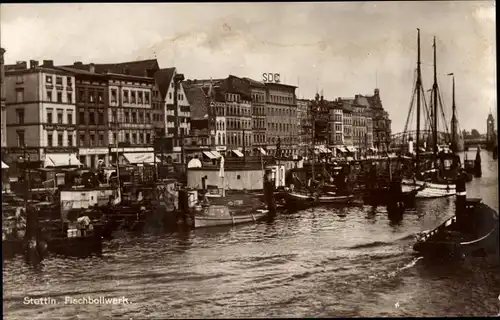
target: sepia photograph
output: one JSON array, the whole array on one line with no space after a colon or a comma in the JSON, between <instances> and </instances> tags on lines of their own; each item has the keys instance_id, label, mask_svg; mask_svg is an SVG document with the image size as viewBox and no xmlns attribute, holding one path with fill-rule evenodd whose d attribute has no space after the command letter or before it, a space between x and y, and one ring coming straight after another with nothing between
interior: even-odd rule
<instances>
[{"instance_id":1,"label":"sepia photograph","mask_svg":"<svg viewBox=\"0 0 500 320\"><path fill-rule=\"evenodd\" d=\"M120 319L374 317L453 317L500 316L500 270L495 1L394 1L139 3L48 3L0 4L1 154L2 202L3 315L4 319Z\"/></svg>"}]
</instances>

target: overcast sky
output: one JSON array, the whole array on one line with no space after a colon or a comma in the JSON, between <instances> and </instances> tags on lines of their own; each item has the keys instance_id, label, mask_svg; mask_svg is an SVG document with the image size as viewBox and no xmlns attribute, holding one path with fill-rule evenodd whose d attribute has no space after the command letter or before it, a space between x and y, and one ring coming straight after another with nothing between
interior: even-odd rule
<instances>
[{"instance_id":1,"label":"overcast sky","mask_svg":"<svg viewBox=\"0 0 500 320\"><path fill-rule=\"evenodd\" d=\"M385 107L393 121L393 133L403 130L411 98L416 62L416 28L421 28L423 82L427 90L432 84L432 36L437 35L438 72L446 110L449 116L451 105L451 78L445 75L451 72L456 74L456 94L460 128L486 130L486 118L491 108L496 120L496 71L495 14L493 1L456 1L450 2L254 3L174 4L31 4L1 5L1 46L6 49L5 63L13 63L18 60L45 59L53 60L57 64L68 64L76 61L101 63L118 62L140 59L157 58L161 67L177 67L187 78L196 79L225 77L230 74L261 80L263 71L280 73L282 82L300 86L297 91L298 97L312 98L317 90L323 90L325 98L349 97L355 94L371 94L377 84Z\"/></svg>"}]
</instances>

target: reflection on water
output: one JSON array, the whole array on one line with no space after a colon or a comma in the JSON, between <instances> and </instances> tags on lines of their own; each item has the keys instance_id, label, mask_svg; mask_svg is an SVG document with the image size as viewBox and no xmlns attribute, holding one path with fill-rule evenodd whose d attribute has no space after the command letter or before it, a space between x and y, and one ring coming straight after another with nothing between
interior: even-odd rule
<instances>
[{"instance_id":1,"label":"reflection on water","mask_svg":"<svg viewBox=\"0 0 500 320\"><path fill-rule=\"evenodd\" d=\"M224 317L395 316L496 315L500 310L500 283L499 266L477 261L456 265L433 264L413 255L412 248L415 233L432 228L453 214L454 200L450 198L419 202L413 212L408 212L399 223L388 221L386 208L365 206L332 209L318 208L280 216L273 221L234 227L202 229L186 233L152 236L125 235L106 244L103 258L77 259L49 258L37 270L18 260L6 261L3 272L5 319L29 319L37 316L41 319L74 319L77 314L84 318L124 317L129 318ZM496 164L483 155L483 178L468 184L469 196L481 195L489 205L498 198L496 186ZM64 297L126 297L133 303L122 305L63 305ZM24 296L57 298L61 305L23 305Z\"/></svg>"}]
</instances>

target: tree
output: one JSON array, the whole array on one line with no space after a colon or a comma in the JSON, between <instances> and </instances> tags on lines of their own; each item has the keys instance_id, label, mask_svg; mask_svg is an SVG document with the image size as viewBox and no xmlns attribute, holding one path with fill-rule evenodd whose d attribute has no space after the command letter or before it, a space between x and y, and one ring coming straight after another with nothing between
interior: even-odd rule
<instances>
[{"instance_id":1,"label":"tree","mask_svg":"<svg viewBox=\"0 0 500 320\"><path fill-rule=\"evenodd\" d=\"M474 138L480 138L481 135L480 134L476 129L472 129L471 132L471 137Z\"/></svg>"}]
</instances>

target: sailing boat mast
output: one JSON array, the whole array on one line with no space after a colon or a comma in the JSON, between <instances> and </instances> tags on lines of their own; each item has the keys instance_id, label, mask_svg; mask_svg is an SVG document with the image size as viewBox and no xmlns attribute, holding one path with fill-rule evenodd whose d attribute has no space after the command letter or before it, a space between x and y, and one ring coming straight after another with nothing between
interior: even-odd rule
<instances>
[{"instance_id":1,"label":"sailing boat mast","mask_svg":"<svg viewBox=\"0 0 500 320\"><path fill-rule=\"evenodd\" d=\"M434 72L433 95L433 116L432 121L433 129L432 127L433 135L433 150L434 156L437 156L438 151L437 126L437 117L438 99L438 95L437 74L437 70L436 47L436 37L434 36L433 46L434 56Z\"/></svg>"},{"instance_id":2,"label":"sailing boat mast","mask_svg":"<svg viewBox=\"0 0 500 320\"><path fill-rule=\"evenodd\" d=\"M416 85L417 101L417 120L416 127L417 125L416 132L416 164L417 170L419 165L420 151L420 126L421 100L420 96L422 83L421 82L421 68L420 45L420 29L417 29L418 33L418 40L417 38L418 43L417 47L418 49L417 72L417 81Z\"/></svg>"},{"instance_id":3,"label":"sailing boat mast","mask_svg":"<svg viewBox=\"0 0 500 320\"><path fill-rule=\"evenodd\" d=\"M449 75L453 76L452 89L452 121L451 125L452 133L452 140L451 142L452 152L455 153L458 151L457 132L457 122L456 115L455 94L455 80L454 75L455 74L451 73Z\"/></svg>"}]
</instances>

